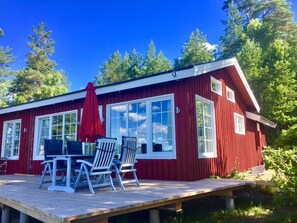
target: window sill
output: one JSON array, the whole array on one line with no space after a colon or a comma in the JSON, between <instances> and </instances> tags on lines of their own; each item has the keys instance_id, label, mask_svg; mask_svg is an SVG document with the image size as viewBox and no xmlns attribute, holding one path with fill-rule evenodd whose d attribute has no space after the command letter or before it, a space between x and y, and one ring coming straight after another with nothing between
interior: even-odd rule
<instances>
[{"instance_id":1,"label":"window sill","mask_svg":"<svg viewBox=\"0 0 297 223\"><path fill-rule=\"evenodd\" d=\"M19 160L19 157L1 157L1 159L10 160Z\"/></svg>"},{"instance_id":2,"label":"window sill","mask_svg":"<svg viewBox=\"0 0 297 223\"><path fill-rule=\"evenodd\" d=\"M158 153L160 154L148 154L150 155L138 154L136 155L136 159L176 159L176 155L174 154L171 155L167 154L162 154Z\"/></svg>"},{"instance_id":3,"label":"window sill","mask_svg":"<svg viewBox=\"0 0 297 223\"><path fill-rule=\"evenodd\" d=\"M215 154L198 154L198 158L200 159L207 158L217 158L217 155Z\"/></svg>"},{"instance_id":4,"label":"window sill","mask_svg":"<svg viewBox=\"0 0 297 223\"><path fill-rule=\"evenodd\" d=\"M33 157L33 161L43 161L44 160L44 156L39 157L37 156L35 157Z\"/></svg>"}]
</instances>

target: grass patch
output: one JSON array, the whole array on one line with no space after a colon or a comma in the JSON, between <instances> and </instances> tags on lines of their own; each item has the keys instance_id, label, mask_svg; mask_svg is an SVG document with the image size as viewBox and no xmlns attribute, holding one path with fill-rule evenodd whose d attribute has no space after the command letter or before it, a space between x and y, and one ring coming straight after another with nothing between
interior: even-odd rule
<instances>
[{"instance_id":1,"label":"grass patch","mask_svg":"<svg viewBox=\"0 0 297 223\"><path fill-rule=\"evenodd\" d=\"M271 190L264 190L260 188L247 188L247 189L235 191L234 194L236 198L235 201L235 210L225 210L225 201L218 197L212 196L186 202L183 203L183 212L179 213L164 211L160 211L160 222L163 223L290 223L297 222L297 210L291 207L281 206L276 206L273 197ZM142 211L138 212L116 217L110 219L111 223L149 223L149 211Z\"/></svg>"}]
</instances>

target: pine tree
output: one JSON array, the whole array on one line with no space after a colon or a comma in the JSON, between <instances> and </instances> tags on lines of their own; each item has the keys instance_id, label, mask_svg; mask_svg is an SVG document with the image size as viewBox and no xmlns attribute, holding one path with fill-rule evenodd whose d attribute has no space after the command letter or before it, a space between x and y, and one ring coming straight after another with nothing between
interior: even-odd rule
<instances>
[{"instance_id":1,"label":"pine tree","mask_svg":"<svg viewBox=\"0 0 297 223\"><path fill-rule=\"evenodd\" d=\"M0 107L4 107L8 105L9 103L9 87L12 79L14 75L14 73L10 67L15 58L14 57L11 53L11 48L7 47L0 46ZM0 27L0 38L4 36L4 32Z\"/></svg>"},{"instance_id":2,"label":"pine tree","mask_svg":"<svg viewBox=\"0 0 297 223\"><path fill-rule=\"evenodd\" d=\"M107 84L112 83L118 82L122 80L124 80L125 76L122 63L122 56L120 52L118 51L117 51L112 54L112 55L109 59L109 60L104 62L102 66L99 67L99 73L96 75L94 83L97 85Z\"/></svg>"},{"instance_id":3,"label":"pine tree","mask_svg":"<svg viewBox=\"0 0 297 223\"><path fill-rule=\"evenodd\" d=\"M214 59L212 52L207 46L208 45L207 40L205 35L197 29L193 32L192 32L190 36L188 41L184 44L182 51L182 56L180 59L176 59L175 62L175 66L174 64L175 69L178 69L186 67L190 65L198 64L206 62L208 62Z\"/></svg>"},{"instance_id":4,"label":"pine tree","mask_svg":"<svg viewBox=\"0 0 297 223\"><path fill-rule=\"evenodd\" d=\"M123 59L121 53L117 51L110 57L108 61L105 61L103 65L99 67L99 72L95 77L94 84L97 85L108 84L117 82L125 80L129 80L137 78L145 75L149 75L165 71L171 70L172 66L170 62L164 55L161 50L156 56L156 50L155 45L153 41L151 41L148 47L147 53L145 58L133 48L131 54L125 53Z\"/></svg>"},{"instance_id":5,"label":"pine tree","mask_svg":"<svg viewBox=\"0 0 297 223\"><path fill-rule=\"evenodd\" d=\"M11 89L10 90L13 95L13 103L17 104L49 97L62 94L68 92L68 82L64 72L55 70L56 62L50 59L50 57L54 51L54 42L51 36L52 31L45 31L46 27L44 23L40 23L37 27L33 27L33 35L30 35L28 45L31 50L26 56L26 67L16 73L16 78L13 80Z\"/></svg>"},{"instance_id":6,"label":"pine tree","mask_svg":"<svg viewBox=\"0 0 297 223\"><path fill-rule=\"evenodd\" d=\"M142 55L135 50L137 49L133 49L130 55L127 54L126 57L127 57L126 60L127 61L126 64L128 65L126 71L127 79L134 79L139 77L142 76L142 71L143 67L144 59ZM124 60L125 62L125 57Z\"/></svg>"},{"instance_id":7,"label":"pine tree","mask_svg":"<svg viewBox=\"0 0 297 223\"><path fill-rule=\"evenodd\" d=\"M222 23L226 26L224 30L224 34L221 36L220 41L220 45L219 49L220 53L220 58L229 58L234 56L240 51L243 44L243 20L236 5L235 5L232 0L228 7L227 16L228 14L228 20Z\"/></svg>"},{"instance_id":8,"label":"pine tree","mask_svg":"<svg viewBox=\"0 0 297 223\"><path fill-rule=\"evenodd\" d=\"M172 66L170 62L164 55L162 51L159 52L157 56L156 53L156 49L155 45L153 41L150 41L144 62L144 67L143 65L142 74L145 75L149 75L162 72L167 71L172 69Z\"/></svg>"}]
</instances>

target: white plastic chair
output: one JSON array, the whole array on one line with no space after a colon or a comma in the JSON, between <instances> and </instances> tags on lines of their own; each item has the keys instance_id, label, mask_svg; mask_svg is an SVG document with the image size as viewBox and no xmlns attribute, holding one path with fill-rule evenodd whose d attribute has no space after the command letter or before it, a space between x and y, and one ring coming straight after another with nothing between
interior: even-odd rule
<instances>
[{"instance_id":1,"label":"white plastic chair","mask_svg":"<svg viewBox=\"0 0 297 223\"><path fill-rule=\"evenodd\" d=\"M89 186L90 192L94 194L94 188L100 187L111 186L114 191L115 189L112 179L111 174L111 167L114 157L116 149L115 150L116 143L116 139L106 138L101 138L97 140L96 151L94 155L93 161L92 163L85 160L77 160L78 163L80 163L80 169L75 170L78 172L76 181L74 185L75 190L78 185L82 177L85 176L87 180Z\"/></svg>"},{"instance_id":2,"label":"white plastic chair","mask_svg":"<svg viewBox=\"0 0 297 223\"><path fill-rule=\"evenodd\" d=\"M121 155L119 159L120 160L114 160L112 167L112 171L115 172L117 181L122 189L125 189L124 184L129 183L135 183L138 187L140 186L136 173L137 170L134 167L134 166L136 162L137 139L136 137L127 137L123 136L122 141L122 148ZM125 174L129 172L133 174L133 178L131 179L124 179Z\"/></svg>"}]
</instances>

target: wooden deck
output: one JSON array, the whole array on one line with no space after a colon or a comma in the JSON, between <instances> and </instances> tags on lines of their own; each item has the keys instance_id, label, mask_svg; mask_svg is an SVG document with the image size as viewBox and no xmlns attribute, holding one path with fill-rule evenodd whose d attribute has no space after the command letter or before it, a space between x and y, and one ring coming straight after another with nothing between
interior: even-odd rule
<instances>
[{"instance_id":1,"label":"wooden deck","mask_svg":"<svg viewBox=\"0 0 297 223\"><path fill-rule=\"evenodd\" d=\"M87 188L81 189L74 193L69 193L53 191L48 191L47 188L50 184L44 185L42 189L38 189L39 176L9 175L0 175L0 182L5 180L6 184L0 186L0 203L5 206L11 207L25 214L44 222L60 223L65 222L73 223L84 222L108 222L109 217L147 209L152 209L169 205L175 205L179 208L184 201L212 195L231 196L233 190L237 190L252 184L252 182L242 181L206 179L198 181L192 182L162 181L153 181L151 180L141 181L141 186L137 187L132 184L127 186L126 190L122 190L118 186L116 191L113 191L109 188L95 190L96 194L91 194Z\"/></svg>"}]
</instances>

